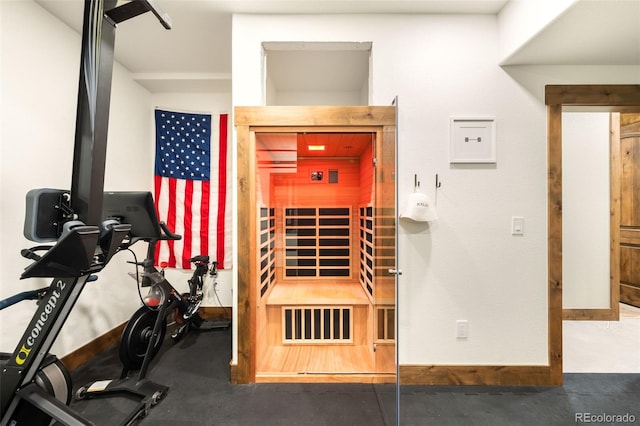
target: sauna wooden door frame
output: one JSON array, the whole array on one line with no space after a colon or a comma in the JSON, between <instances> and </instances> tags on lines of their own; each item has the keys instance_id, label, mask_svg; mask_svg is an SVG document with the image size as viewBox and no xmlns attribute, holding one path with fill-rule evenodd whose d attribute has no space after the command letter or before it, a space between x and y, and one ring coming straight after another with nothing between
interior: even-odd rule
<instances>
[{"instance_id":1,"label":"sauna wooden door frame","mask_svg":"<svg viewBox=\"0 0 640 426\"><path fill-rule=\"evenodd\" d=\"M550 85L545 87L545 103L547 107L548 188L548 283L550 384L562 384L562 322L565 315L562 299L562 190L562 112L564 107L575 109L596 107L598 111L623 112L640 112L640 85ZM597 319L598 313L585 313L567 312L566 316L587 316L591 319ZM615 290L612 290L612 303L615 296ZM608 311L602 315L610 315Z\"/></svg>"},{"instance_id":2,"label":"sauna wooden door frame","mask_svg":"<svg viewBox=\"0 0 640 426\"><path fill-rule=\"evenodd\" d=\"M257 304L255 288L257 273L255 258L256 252L256 217L257 213L256 186L256 151L254 133L258 131L315 131L330 129L334 131L351 132L363 131L380 132L384 138L395 138L396 115L395 107L373 106L316 106L292 107L271 106L267 107L236 107L234 112L237 140L237 227L238 231L237 295L237 363L231 365L231 383L254 383L256 378L256 308Z\"/></svg>"}]
</instances>

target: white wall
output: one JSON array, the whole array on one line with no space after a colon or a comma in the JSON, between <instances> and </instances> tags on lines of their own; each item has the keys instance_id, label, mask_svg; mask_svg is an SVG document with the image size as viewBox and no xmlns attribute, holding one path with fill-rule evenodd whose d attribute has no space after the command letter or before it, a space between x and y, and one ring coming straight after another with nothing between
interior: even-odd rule
<instances>
[{"instance_id":1,"label":"white wall","mask_svg":"<svg viewBox=\"0 0 640 426\"><path fill-rule=\"evenodd\" d=\"M547 364L546 193L546 167L545 108L498 67L497 17L489 16L264 16L236 15L233 22L233 105L261 105L260 45L262 41L372 41L372 105L389 105L395 96L399 96L399 165L398 176L400 201L413 190L413 175L418 174L422 187L436 201L440 220L429 228L401 224L399 228L399 266L403 271L399 284L399 329L400 363L405 364ZM466 114L495 116L497 124L498 161L496 166L451 166L448 161L449 116ZM526 217L526 233L522 238L510 235L510 218L515 215ZM470 335L466 341L455 340L456 319L468 319ZM436 196L432 184L436 172L444 184Z\"/></svg>"},{"instance_id":2,"label":"white wall","mask_svg":"<svg viewBox=\"0 0 640 426\"><path fill-rule=\"evenodd\" d=\"M363 100L362 91L331 91L323 90L321 91L278 91L272 102L268 101L270 105L292 106L299 105L366 105L366 99Z\"/></svg>"},{"instance_id":3,"label":"white wall","mask_svg":"<svg viewBox=\"0 0 640 426\"><path fill-rule=\"evenodd\" d=\"M562 128L563 230L563 308L610 308L610 210L609 206L610 190L609 113L585 112L564 112L562 118Z\"/></svg>"},{"instance_id":4,"label":"white wall","mask_svg":"<svg viewBox=\"0 0 640 426\"><path fill-rule=\"evenodd\" d=\"M81 39L79 35L32 1L3 1L1 23L1 102L2 132L0 136L1 147L0 192L1 201L0 240L0 297L4 298L21 291L46 286L50 280L37 278L20 281L19 276L30 262L19 255L20 249L38 245L25 239L22 233L25 210L25 194L32 188L50 187L70 189L76 112ZM105 185L107 189L151 190L153 169L150 155L152 127L149 93L133 81L128 71L116 63L114 67ZM132 268L124 263L131 258L124 253L118 255L100 275L99 280L87 285L53 349L59 355L64 355L124 322L139 305L135 282L125 274ZM35 309L35 302L23 302L0 312L0 351L12 351L26 327Z\"/></svg>"},{"instance_id":5,"label":"white wall","mask_svg":"<svg viewBox=\"0 0 640 426\"><path fill-rule=\"evenodd\" d=\"M504 62L519 49L556 19L576 4L580 0L510 0L499 13L499 62Z\"/></svg>"}]
</instances>

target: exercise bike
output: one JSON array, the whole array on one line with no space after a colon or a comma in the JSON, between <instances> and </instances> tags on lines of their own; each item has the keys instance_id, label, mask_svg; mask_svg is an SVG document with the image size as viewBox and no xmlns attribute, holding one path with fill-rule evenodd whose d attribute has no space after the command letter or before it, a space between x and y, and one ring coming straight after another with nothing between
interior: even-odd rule
<instances>
[{"instance_id":1,"label":"exercise bike","mask_svg":"<svg viewBox=\"0 0 640 426\"><path fill-rule=\"evenodd\" d=\"M157 241L149 241L147 258L142 262L129 262L143 268L142 279L142 287L149 287L148 294L142 299L143 305L132 315L123 332L119 346L119 356L125 370L135 370L142 369L155 357L163 342L167 330L171 330L171 339L176 342L192 329L210 329L215 328L210 321L206 321L199 315L199 309L203 299L203 293L204 277L208 274L212 276L217 276L217 262L213 261L209 269L209 256L205 255L196 256L189 259L195 268L191 277L188 281L189 293L181 293L172 286L164 277L164 269L167 264L161 263L159 272L153 265L153 255Z\"/></svg>"},{"instance_id":2,"label":"exercise bike","mask_svg":"<svg viewBox=\"0 0 640 426\"><path fill-rule=\"evenodd\" d=\"M174 341L181 339L190 329L219 328L220 324L215 323L210 325L198 313L203 297L204 276L208 273L213 276L217 276L217 262L212 262L209 268L209 257L205 255L195 257L189 260L196 266L189 283L189 292L182 294L170 284L164 275L164 264L159 271L154 265L154 258L157 242L164 240L180 240L181 236L172 232L164 222L158 221L150 193L105 193L104 204L109 220L124 220L133 224L133 234L138 235L121 243L120 250L128 249L139 241L144 241L148 243L145 259L141 262L128 262L136 265L136 273L132 275L140 285L149 289L148 294L142 299L143 304L132 316L125 327L120 342L118 351L120 360L123 366L119 379L113 380L100 380L81 387L74 393L77 400L89 399L128 392L139 384L146 387L148 369L163 343L170 319L175 328L170 335ZM168 391L168 387L157 389L151 396L151 401L154 405ZM137 273L142 267L142 275ZM150 395L145 389L144 394Z\"/></svg>"}]
</instances>

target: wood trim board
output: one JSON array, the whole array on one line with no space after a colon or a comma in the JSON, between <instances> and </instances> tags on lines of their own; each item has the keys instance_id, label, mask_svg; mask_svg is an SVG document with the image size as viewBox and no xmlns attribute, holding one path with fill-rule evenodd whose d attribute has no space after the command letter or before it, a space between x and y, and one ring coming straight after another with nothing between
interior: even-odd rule
<instances>
[{"instance_id":1,"label":"wood trim board","mask_svg":"<svg viewBox=\"0 0 640 426\"><path fill-rule=\"evenodd\" d=\"M547 85L545 89L545 103L547 107L547 121L548 131L547 136L548 158L548 270L549 312L549 358L551 373L551 383L562 384L562 321L565 316L562 306L562 113L563 107L576 108L598 107L608 111L635 111L640 109L640 85ZM609 310L580 310L576 312L567 311L566 317L598 318L611 315L613 311ZM615 301L616 295L612 289L611 302Z\"/></svg>"}]
</instances>

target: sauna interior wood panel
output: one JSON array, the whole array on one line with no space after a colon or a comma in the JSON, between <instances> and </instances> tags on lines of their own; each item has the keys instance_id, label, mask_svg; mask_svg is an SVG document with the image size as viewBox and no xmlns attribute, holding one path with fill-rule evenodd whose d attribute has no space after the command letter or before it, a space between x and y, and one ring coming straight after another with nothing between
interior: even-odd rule
<instances>
[{"instance_id":1,"label":"sauna interior wood panel","mask_svg":"<svg viewBox=\"0 0 640 426\"><path fill-rule=\"evenodd\" d=\"M323 278L332 277L351 278L351 248L352 244L351 221L351 207L305 207L303 208L284 208L285 236L285 277Z\"/></svg>"},{"instance_id":2,"label":"sauna interior wood panel","mask_svg":"<svg viewBox=\"0 0 640 426\"><path fill-rule=\"evenodd\" d=\"M360 195L360 165L358 159L329 159L320 158L316 159L298 159L296 173L283 173L273 175L272 196L272 205L292 207L346 205L357 206ZM330 183L328 178L330 169L337 171L338 177L337 183ZM312 175L320 171L324 177L320 180L314 180Z\"/></svg>"}]
</instances>

